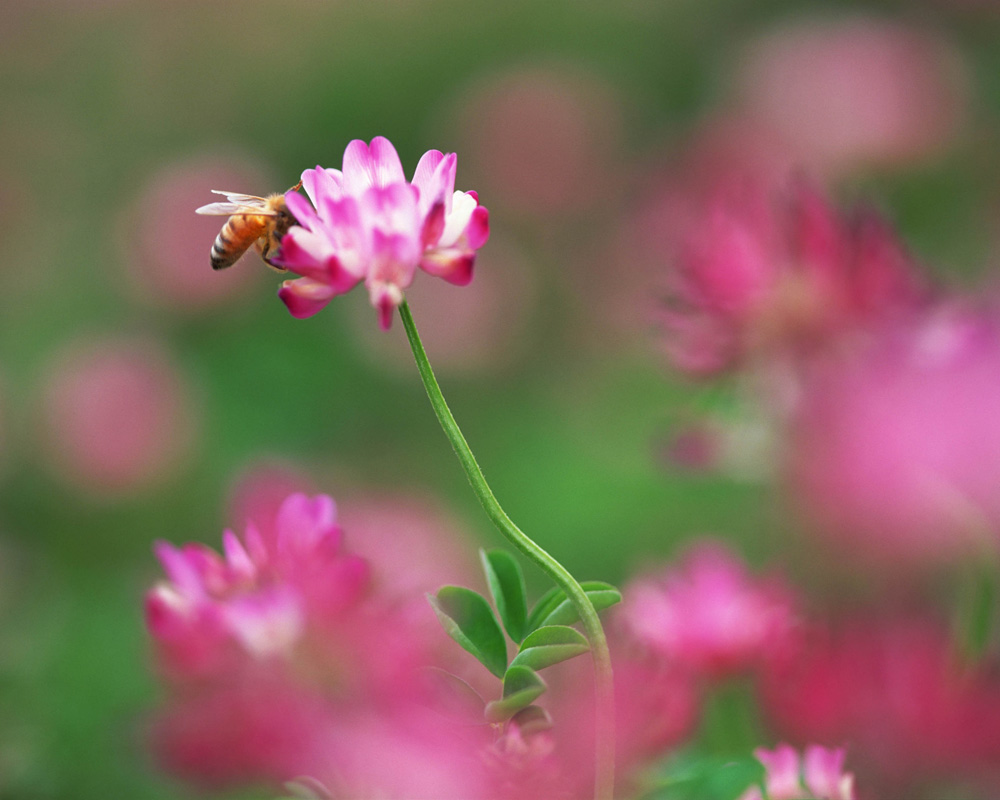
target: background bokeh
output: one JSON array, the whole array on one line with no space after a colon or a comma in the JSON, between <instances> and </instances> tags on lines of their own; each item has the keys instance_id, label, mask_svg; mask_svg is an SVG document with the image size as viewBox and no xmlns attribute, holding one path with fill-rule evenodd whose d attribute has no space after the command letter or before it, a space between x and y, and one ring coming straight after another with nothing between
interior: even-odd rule
<instances>
[{"instance_id":1,"label":"background bokeh","mask_svg":"<svg viewBox=\"0 0 1000 800\"><path fill-rule=\"evenodd\" d=\"M430 147L459 152L458 187L477 190L491 213L492 235L468 290L420 277L408 296L451 405L507 512L580 577L620 581L669 557L696 534L723 536L752 563L779 564L834 603L859 589L850 563L820 565L760 468L705 474L669 457L677 433L718 400L716 391L672 372L654 326L664 264L637 251L635 227L673 176L728 152L795 164L847 199L861 198L885 211L928 269L955 287L989 280L1000 254L1000 14L993 2L753 2L749 0L487 1L469 0L126 2L122 0L5 0L0 38L0 198L4 262L0 269L0 798L173 798L188 791L157 770L141 745L144 717L158 700L142 617L142 593L161 572L150 551L153 540L218 542L242 475L307 475L315 488L341 498L396 492L442 509L477 543L497 543L426 403L399 324L382 334L362 292L338 299L313 320L295 321L275 297L278 279L251 256L223 275L210 272L207 255L221 220L192 214L218 188L260 195L288 188L311 165L337 166L349 139L387 135L409 171Z\"/></svg>"}]
</instances>

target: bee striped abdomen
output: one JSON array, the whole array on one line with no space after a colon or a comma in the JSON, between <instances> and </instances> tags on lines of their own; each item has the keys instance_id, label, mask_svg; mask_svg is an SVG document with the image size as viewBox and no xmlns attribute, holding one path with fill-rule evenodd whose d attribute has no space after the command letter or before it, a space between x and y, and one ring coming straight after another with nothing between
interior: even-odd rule
<instances>
[{"instance_id":1,"label":"bee striped abdomen","mask_svg":"<svg viewBox=\"0 0 1000 800\"><path fill-rule=\"evenodd\" d=\"M211 265L214 270L226 269L236 263L239 259L265 231L269 217L260 215L238 214L230 217L216 238L211 251Z\"/></svg>"}]
</instances>

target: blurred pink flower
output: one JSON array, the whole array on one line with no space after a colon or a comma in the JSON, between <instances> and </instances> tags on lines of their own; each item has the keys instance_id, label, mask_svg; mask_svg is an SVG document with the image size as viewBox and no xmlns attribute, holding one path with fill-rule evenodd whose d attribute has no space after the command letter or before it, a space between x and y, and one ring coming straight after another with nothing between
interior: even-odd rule
<instances>
[{"instance_id":1,"label":"blurred pink flower","mask_svg":"<svg viewBox=\"0 0 1000 800\"><path fill-rule=\"evenodd\" d=\"M482 759L492 738L489 729L457 726L414 698L398 698L390 707L372 693L334 697L287 675L257 673L234 676L208 686L195 686L175 696L169 710L154 721L150 731L152 743L164 768L206 789L265 782L276 787L295 778L308 777L329 788L334 797L409 800L414 797L447 800L491 800L501 797L489 784Z\"/></svg>"},{"instance_id":2,"label":"blurred pink flower","mask_svg":"<svg viewBox=\"0 0 1000 800\"><path fill-rule=\"evenodd\" d=\"M378 590L384 594L417 598L422 607L425 602L425 593L436 590L445 584L474 585L481 582L481 566L473 556L472 543L455 518L439 506L413 494L361 491L346 494L341 506L344 525L353 532L354 552L378 565Z\"/></svg>"},{"instance_id":3,"label":"blurred pink flower","mask_svg":"<svg viewBox=\"0 0 1000 800\"><path fill-rule=\"evenodd\" d=\"M642 785L644 770L665 756L692 734L698 719L701 698L699 688L689 671L659 654L647 651L622 634L619 613L614 623L606 625L614 670L616 717L616 778L622 796L630 796L625 787ZM586 797L593 788L593 758L594 724L592 697L593 676L592 667L585 659L576 659L545 672L550 688L542 702L550 710L554 725L552 732L554 747L549 768L555 772L573 797Z\"/></svg>"},{"instance_id":4,"label":"blurred pink flower","mask_svg":"<svg viewBox=\"0 0 1000 800\"><path fill-rule=\"evenodd\" d=\"M168 352L155 340L111 336L72 341L47 365L41 412L42 433L49 460L64 478L80 488L106 496L138 491L159 484L180 467L191 449L196 425L190 388Z\"/></svg>"},{"instance_id":5,"label":"blurred pink flower","mask_svg":"<svg viewBox=\"0 0 1000 800\"><path fill-rule=\"evenodd\" d=\"M427 585L395 587L379 573L381 548L370 563L344 550L336 506L330 497L293 494L260 526L249 523L242 538L225 531L222 556L199 543L177 547L161 542L155 547L168 576L147 595L147 619L161 671L169 690L169 701L150 726L151 742L165 767L198 784L216 786L264 781L276 785L305 774L330 787L336 797L377 797L402 800L415 796L459 800L493 800L484 756L493 737L488 726L469 727L436 710L434 689L422 678L443 636L423 595ZM369 530L379 530L388 542L388 527L406 516L396 509L377 519Z\"/></svg>"},{"instance_id":6,"label":"blurred pink flower","mask_svg":"<svg viewBox=\"0 0 1000 800\"><path fill-rule=\"evenodd\" d=\"M1000 320L994 312L977 311L959 304L943 305L903 325L890 326L865 349L829 362L805 384L801 404L792 422L787 471L797 501L829 540L856 550L866 559L877 556L879 564L932 563L997 547L1000 528L1000 449Z\"/></svg>"},{"instance_id":7,"label":"blurred pink flower","mask_svg":"<svg viewBox=\"0 0 1000 800\"><path fill-rule=\"evenodd\" d=\"M289 207L298 222L283 239L279 262L303 278L284 282L279 295L296 318L310 317L325 307L334 296L345 293L364 280L373 306L378 310L381 327L388 330L395 310L413 279L417 267L457 285L469 284L477 250L486 243L489 234L488 213L474 192L454 191L457 156L433 150L423 154L410 183L406 180L396 150L386 138L375 137L369 146L360 140L351 141L344 154L343 170L317 168L303 172L302 182L312 205L296 192L286 194Z\"/></svg>"},{"instance_id":8,"label":"blurred pink flower","mask_svg":"<svg viewBox=\"0 0 1000 800\"><path fill-rule=\"evenodd\" d=\"M623 118L621 104L612 87L603 80L571 66L522 67L474 85L461 99L458 127L471 162L490 192L508 213L527 216L536 222L591 208L619 190L620 174L616 162L622 162Z\"/></svg>"},{"instance_id":9,"label":"blurred pink flower","mask_svg":"<svg viewBox=\"0 0 1000 800\"><path fill-rule=\"evenodd\" d=\"M790 745L780 744L772 751L761 749L755 750L755 756L765 766L764 795L755 786L740 796L739 800L794 800L803 800L804 796L811 800L855 800L854 775L842 772L845 753L843 749L829 749L813 745L806 748L804 758Z\"/></svg>"},{"instance_id":10,"label":"blurred pink flower","mask_svg":"<svg viewBox=\"0 0 1000 800\"><path fill-rule=\"evenodd\" d=\"M290 496L280 507L273 527L263 532L250 524L241 540L230 530L223 535L224 556L198 543L178 548L166 542L158 542L155 550L168 576L147 597L147 621L167 670L182 675L231 668L234 659L262 659L291 656L309 629L322 636L337 628L363 598L369 577L367 564L361 558L341 553L342 532L336 520L336 508L331 498L322 495L312 499L300 494Z\"/></svg>"},{"instance_id":11,"label":"blurred pink flower","mask_svg":"<svg viewBox=\"0 0 1000 800\"><path fill-rule=\"evenodd\" d=\"M207 788L217 788L265 781L277 785L293 777L315 774L328 765L327 739L330 720L323 698L277 675L235 673L223 681L173 692L168 711L158 715L149 726L149 741L162 767L177 776Z\"/></svg>"},{"instance_id":12,"label":"blurred pink flower","mask_svg":"<svg viewBox=\"0 0 1000 800\"><path fill-rule=\"evenodd\" d=\"M337 798L377 798L381 800L412 800L416 798L431 798L443 800L507 800L489 780L484 758L494 735L489 726L457 726L426 706L411 705L394 709L391 714L368 714L342 721L330 741L331 749L337 753L337 767L333 780L326 781Z\"/></svg>"},{"instance_id":13,"label":"blurred pink flower","mask_svg":"<svg viewBox=\"0 0 1000 800\"><path fill-rule=\"evenodd\" d=\"M788 647L796 624L796 614L791 594L781 581L774 578L755 579L737 558L720 544L703 543L689 550L676 568L666 570L661 575L638 580L625 589L626 599L620 611L623 626L636 641L668 663L689 669L698 674L713 678L753 668L776 652Z\"/></svg>"},{"instance_id":14,"label":"blurred pink flower","mask_svg":"<svg viewBox=\"0 0 1000 800\"><path fill-rule=\"evenodd\" d=\"M338 492L337 512L340 526L350 531L352 553L377 565L374 590L382 597L413 598L422 606L426 604L425 593L435 591L443 584L473 585L481 579L481 566L472 553L469 538L458 521L441 506L422 496L401 491L391 493L374 491L366 486L351 486ZM229 517L244 525L251 525L266 536L272 536L279 509L289 494L312 491L316 482L302 467L270 458L253 465L233 484L229 504ZM435 617L431 614L428 618L439 627Z\"/></svg>"},{"instance_id":15,"label":"blurred pink flower","mask_svg":"<svg viewBox=\"0 0 1000 800\"><path fill-rule=\"evenodd\" d=\"M201 157L165 166L150 178L123 211L120 227L123 266L126 270L126 286L137 302L186 314L211 311L249 296L249 291L266 273L260 264L241 264L220 273L211 269L209 256L212 244L226 219L193 215L190 211L213 189L265 194L286 188L288 184L276 186L266 170L255 162Z\"/></svg>"},{"instance_id":16,"label":"blurred pink flower","mask_svg":"<svg viewBox=\"0 0 1000 800\"><path fill-rule=\"evenodd\" d=\"M574 797L573 784L565 773L565 765L561 764L555 754L555 737L552 730L525 731L516 722L512 721L506 725L503 733L484 753L489 778L493 786L492 796L500 800L569 800Z\"/></svg>"},{"instance_id":17,"label":"blurred pink flower","mask_svg":"<svg viewBox=\"0 0 1000 800\"><path fill-rule=\"evenodd\" d=\"M586 299L586 314L581 315L578 338L594 338L596 344L620 353L623 346L648 339L655 308L651 299L664 295L664 265L677 260L680 240L702 225L708 209L749 192L748 186L786 187L796 167L786 150L777 145L771 132L764 131L750 119L725 116L706 120L664 153L653 154L634 166L630 199L626 212L618 217L596 245L590 238L577 236L579 250L570 256L586 273L584 281L576 277L572 290Z\"/></svg>"},{"instance_id":18,"label":"blurred pink flower","mask_svg":"<svg viewBox=\"0 0 1000 800\"><path fill-rule=\"evenodd\" d=\"M289 495L298 493L316 494L315 481L305 467L292 461L276 457L261 456L245 466L234 479L229 490L226 519L232 520L235 529L243 529L251 525L260 530L269 530L275 523L281 506Z\"/></svg>"},{"instance_id":19,"label":"blurred pink flower","mask_svg":"<svg viewBox=\"0 0 1000 800\"><path fill-rule=\"evenodd\" d=\"M792 151L804 166L829 173L869 165L912 161L940 151L954 139L965 115L968 79L957 51L933 33L886 20L858 16L835 21L807 20L786 25L762 37L750 50L740 70L742 105Z\"/></svg>"},{"instance_id":20,"label":"blurred pink flower","mask_svg":"<svg viewBox=\"0 0 1000 800\"><path fill-rule=\"evenodd\" d=\"M656 653L639 653L630 643L613 640L618 761L624 781L634 777L637 770L663 756L693 732L700 708L700 694L689 671Z\"/></svg>"},{"instance_id":21,"label":"blurred pink flower","mask_svg":"<svg viewBox=\"0 0 1000 800\"><path fill-rule=\"evenodd\" d=\"M929 620L899 617L850 619L829 630L816 625L803 637L801 647L774 660L763 674L761 695L765 711L780 734L799 742L850 743L857 770L866 786L881 789L886 796L906 796L908 790L929 779L959 778L968 783L985 775L996 778L1000 754L1000 684L988 663L972 673L958 666L947 630Z\"/></svg>"},{"instance_id":22,"label":"blurred pink flower","mask_svg":"<svg viewBox=\"0 0 1000 800\"><path fill-rule=\"evenodd\" d=\"M676 234L674 266L667 281L671 300L661 314L670 355L680 368L697 373L714 373L759 355L793 356L825 349L859 327L921 306L926 294L916 268L888 226L866 211L847 221L815 191L798 180L782 196L772 190L770 183L741 185L738 189L723 187L689 215Z\"/></svg>"}]
</instances>

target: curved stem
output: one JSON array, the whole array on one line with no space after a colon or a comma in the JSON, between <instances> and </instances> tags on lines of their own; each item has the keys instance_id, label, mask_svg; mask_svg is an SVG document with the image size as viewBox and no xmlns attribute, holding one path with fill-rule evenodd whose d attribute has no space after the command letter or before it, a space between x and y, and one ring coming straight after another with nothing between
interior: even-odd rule
<instances>
[{"instance_id":1,"label":"curved stem","mask_svg":"<svg viewBox=\"0 0 1000 800\"><path fill-rule=\"evenodd\" d=\"M591 648L595 668L596 698L596 749L595 800L612 800L614 788L615 733L613 681L611 661L606 638L598 614L589 598L568 570L519 529L503 510L493 493L453 416L442 393L427 357L408 306L405 300L398 309L425 389L439 421L465 471L475 493L488 516L504 536L522 553L539 567L564 591L578 613Z\"/></svg>"}]
</instances>

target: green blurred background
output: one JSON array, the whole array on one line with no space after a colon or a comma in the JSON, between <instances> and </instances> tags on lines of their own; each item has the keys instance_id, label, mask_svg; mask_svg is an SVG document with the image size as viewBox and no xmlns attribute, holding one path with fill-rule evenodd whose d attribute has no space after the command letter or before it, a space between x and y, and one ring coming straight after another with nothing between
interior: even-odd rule
<instances>
[{"instance_id":1,"label":"green blurred background","mask_svg":"<svg viewBox=\"0 0 1000 800\"><path fill-rule=\"evenodd\" d=\"M449 328L449 301L466 304L465 289L411 296L415 318L443 331L427 341L450 404L509 514L581 577L617 581L672 554L683 540L704 532L727 536L753 563L781 559L808 571L808 549L787 556L785 515L767 483L687 473L664 462L664 440L716 395L669 373L651 325L654 288L621 310L617 282L656 286L630 277L628 259L616 257L623 228L654 172L668 166L703 118L727 103L744 44L781 21L862 13L934 33L961 58L968 94L960 133L930 157L854 170L839 181L842 194L867 197L888 210L924 261L956 283L986 273L996 255L1000 16L988 4L755 2L735 0L485 2L448 0L155 3L106 0L6 0L0 32L0 201L4 262L0 274L0 798L169 798L188 792L156 772L140 745L143 715L157 702L142 617L142 594L160 574L150 548L154 539L219 541L235 478L255 464L277 459L311 475L318 489L402 491L432 498L463 522L471 541L496 543L404 357L401 325L382 335L362 293L339 299L312 321L294 321L274 296L278 280L252 256L233 269L232 291L200 304L198 288L172 291L157 270L184 269L197 288L214 234L192 215L211 187L259 194L285 189L310 165L338 166L347 141L384 134L396 144L408 173L426 148L459 152L458 189L476 189L491 212L493 239L480 256L478 300ZM180 455L147 482L106 492L57 459L62 434L48 429L45 395L60 357L73 343L119 341L154 341L181 380ZM566 92L568 132L538 130L542 161L553 141L583 153L568 165L569 201L528 186L526 203L490 157L490 134L502 137L516 100L489 106L497 91L537 80L544 89L534 120L546 121L545 91ZM197 186L193 176L219 173L245 184ZM171 185L191 193L189 206L170 209Z\"/></svg>"}]
</instances>

